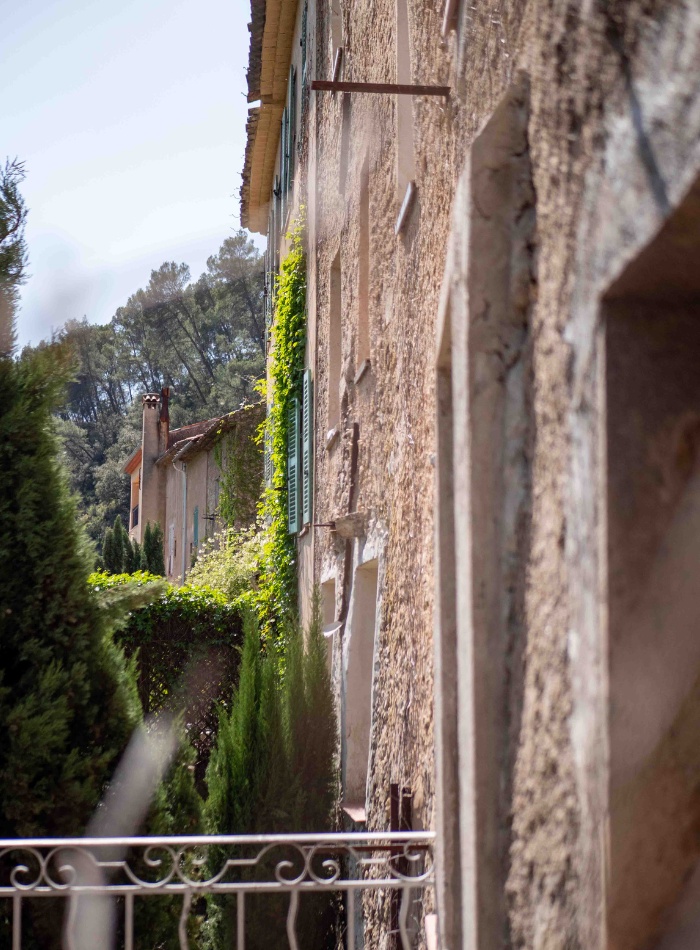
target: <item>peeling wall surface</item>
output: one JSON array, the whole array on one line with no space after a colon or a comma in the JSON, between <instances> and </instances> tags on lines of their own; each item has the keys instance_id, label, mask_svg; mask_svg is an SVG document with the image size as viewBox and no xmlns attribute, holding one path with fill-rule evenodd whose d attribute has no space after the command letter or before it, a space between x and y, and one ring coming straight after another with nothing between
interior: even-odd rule
<instances>
[{"instance_id":1,"label":"peeling wall surface","mask_svg":"<svg viewBox=\"0 0 700 950\"><path fill-rule=\"evenodd\" d=\"M700 823L700 747L697 735L700 616L690 592L700 570L698 535L682 528L698 519L700 303L700 203L691 189L700 172L700 5L694 0L484 0L439 4L425 0L319 0L308 3L308 78L331 78L337 45L343 46L341 80L375 82L411 81L451 86L450 97L411 97L397 109L397 96L301 91L294 207L307 206L309 365L315 388L314 512L312 528L299 541L304 606L313 583L335 581L333 668L341 712L341 748L348 747L347 670L363 590L357 573L367 561L377 564L376 619L371 657L361 650L371 681L371 718L364 820L369 828L388 829L391 783L411 789L414 827L440 830L440 880L437 898L443 949L696 947L691 899ZM387 948L388 902L365 905L364 946ZM660 246L653 240L680 210L680 237ZM634 690L637 649L653 703ZM407 168L416 189L397 235ZM675 805L653 822L672 773ZM333 355L334 308L340 307L340 360ZM645 865L632 889L619 883L634 865ZM655 863L655 844L667 840L670 852ZM353 799L347 827L364 818Z\"/></svg>"}]
</instances>

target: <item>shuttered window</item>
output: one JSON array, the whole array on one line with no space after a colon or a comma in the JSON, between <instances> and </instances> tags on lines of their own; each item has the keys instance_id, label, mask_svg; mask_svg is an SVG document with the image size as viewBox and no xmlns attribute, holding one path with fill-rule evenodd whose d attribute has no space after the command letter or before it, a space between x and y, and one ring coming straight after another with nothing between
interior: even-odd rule
<instances>
[{"instance_id":1,"label":"shuttered window","mask_svg":"<svg viewBox=\"0 0 700 950\"><path fill-rule=\"evenodd\" d=\"M280 163L280 228L282 233L285 228L287 208L288 156L287 142L288 130L288 111L286 107L283 113L281 122L280 143L280 155L279 159Z\"/></svg>"},{"instance_id":2,"label":"shuttered window","mask_svg":"<svg viewBox=\"0 0 700 950\"><path fill-rule=\"evenodd\" d=\"M288 515L288 529L290 534L296 534L300 528L300 481L299 477L300 447L300 421L299 402L298 398L292 398L288 412L288 442L287 475Z\"/></svg>"},{"instance_id":3,"label":"shuttered window","mask_svg":"<svg viewBox=\"0 0 700 950\"><path fill-rule=\"evenodd\" d=\"M306 369L303 376L302 429L302 491L303 525L310 524L312 519L313 497L313 382L310 369Z\"/></svg>"},{"instance_id":4,"label":"shuttered window","mask_svg":"<svg viewBox=\"0 0 700 950\"><path fill-rule=\"evenodd\" d=\"M193 512L193 543L195 548L198 547L199 541L199 509L196 505Z\"/></svg>"},{"instance_id":5,"label":"shuttered window","mask_svg":"<svg viewBox=\"0 0 700 950\"><path fill-rule=\"evenodd\" d=\"M282 115L280 134L280 151L279 155L280 177L280 232L286 227L286 219L289 208L289 198L293 183L294 171L294 162L296 143L296 69L292 66L289 73L287 93L287 103Z\"/></svg>"},{"instance_id":6,"label":"shuttered window","mask_svg":"<svg viewBox=\"0 0 700 950\"><path fill-rule=\"evenodd\" d=\"M296 137L296 69L291 66L288 82L288 92L287 111L288 115L287 124L287 191L291 192L293 185L295 165Z\"/></svg>"},{"instance_id":7,"label":"shuttered window","mask_svg":"<svg viewBox=\"0 0 700 950\"><path fill-rule=\"evenodd\" d=\"M301 36L301 46L302 92L305 90L307 82L307 39L308 17L308 0L305 1L302 13Z\"/></svg>"}]
</instances>

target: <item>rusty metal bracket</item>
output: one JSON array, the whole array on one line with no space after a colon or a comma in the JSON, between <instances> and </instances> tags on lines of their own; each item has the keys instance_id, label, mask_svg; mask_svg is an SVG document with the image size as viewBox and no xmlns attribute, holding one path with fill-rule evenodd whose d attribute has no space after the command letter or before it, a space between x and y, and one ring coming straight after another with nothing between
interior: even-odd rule
<instances>
[{"instance_id":1,"label":"rusty metal bracket","mask_svg":"<svg viewBox=\"0 0 700 950\"><path fill-rule=\"evenodd\" d=\"M321 92L325 91L330 92L367 93L393 95L436 96L448 97L452 88L448 86L411 84L379 83L355 82L345 81L312 80L311 85L312 90Z\"/></svg>"}]
</instances>

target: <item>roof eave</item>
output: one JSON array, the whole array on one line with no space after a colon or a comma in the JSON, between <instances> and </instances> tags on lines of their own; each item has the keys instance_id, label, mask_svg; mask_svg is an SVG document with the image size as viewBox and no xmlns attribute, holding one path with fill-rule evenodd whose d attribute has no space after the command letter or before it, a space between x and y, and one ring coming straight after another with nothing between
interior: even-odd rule
<instances>
[{"instance_id":1,"label":"roof eave","mask_svg":"<svg viewBox=\"0 0 700 950\"><path fill-rule=\"evenodd\" d=\"M263 0L251 0L251 41L249 65L248 101L260 100L261 105L250 110L246 126L247 142L242 176L241 203L241 222L245 228L266 235L270 193L272 189L280 132L280 122L286 99L289 69L292 57L293 41L298 5L298 0ZM264 4L264 13L259 12L259 5ZM263 25L260 31L260 16Z\"/></svg>"}]
</instances>

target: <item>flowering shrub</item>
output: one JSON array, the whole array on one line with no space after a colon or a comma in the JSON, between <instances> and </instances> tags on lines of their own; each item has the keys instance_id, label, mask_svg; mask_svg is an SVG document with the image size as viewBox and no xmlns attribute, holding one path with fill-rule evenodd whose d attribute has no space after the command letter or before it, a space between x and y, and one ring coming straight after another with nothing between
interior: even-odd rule
<instances>
[{"instance_id":1,"label":"flowering shrub","mask_svg":"<svg viewBox=\"0 0 700 950\"><path fill-rule=\"evenodd\" d=\"M207 588L222 594L234 607L247 602L257 589L257 581L263 542L263 538L259 524L237 532L231 529L221 532L204 542L200 547L197 560L189 573L189 585Z\"/></svg>"}]
</instances>

